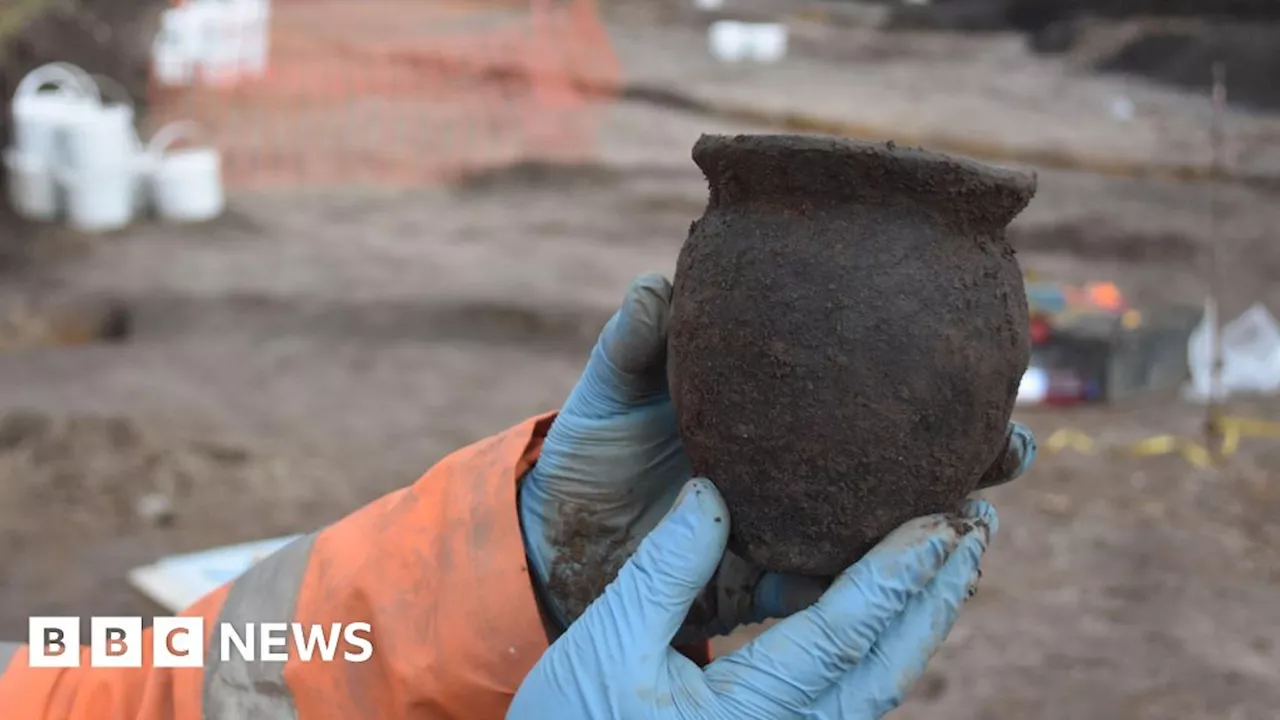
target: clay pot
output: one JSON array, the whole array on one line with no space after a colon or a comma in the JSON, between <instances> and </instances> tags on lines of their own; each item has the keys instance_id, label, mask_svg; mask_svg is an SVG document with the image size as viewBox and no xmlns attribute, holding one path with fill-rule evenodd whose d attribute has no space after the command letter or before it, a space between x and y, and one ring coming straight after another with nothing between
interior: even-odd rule
<instances>
[{"instance_id":1,"label":"clay pot","mask_svg":"<svg viewBox=\"0 0 1280 720\"><path fill-rule=\"evenodd\" d=\"M669 329L669 379L680 432L695 472L714 480L727 501L732 519L731 548L768 570L833 576L854 562L897 526L919 515L955 511L993 464L1003 460L1007 426L1029 357L1028 316L1021 272L1004 230L1035 194L1036 177L914 149L818 137L782 136L703 136L692 154L708 181L711 195L704 215L693 224L678 261Z\"/></svg>"}]
</instances>

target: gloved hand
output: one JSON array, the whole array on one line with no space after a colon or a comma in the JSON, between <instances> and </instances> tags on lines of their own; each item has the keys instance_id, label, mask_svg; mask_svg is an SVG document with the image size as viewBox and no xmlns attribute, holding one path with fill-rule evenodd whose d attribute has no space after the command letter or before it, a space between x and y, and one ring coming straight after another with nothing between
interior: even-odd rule
<instances>
[{"instance_id":1,"label":"gloved hand","mask_svg":"<svg viewBox=\"0 0 1280 720\"><path fill-rule=\"evenodd\" d=\"M507 712L507 720L599 720L871 720L898 706L956 620L958 609L972 593L979 575L979 561L998 525L993 507L982 501L969 501L962 516L931 516L906 523L836 580L816 604L778 623L738 651L714 661L704 670L669 647L691 606L714 575L727 543L730 519L720 495L709 481L690 481L670 514L651 532L605 593L543 656L523 682Z\"/></svg>"},{"instance_id":2,"label":"gloved hand","mask_svg":"<svg viewBox=\"0 0 1280 720\"><path fill-rule=\"evenodd\" d=\"M683 451L667 386L666 351L671 284L659 274L638 277L629 289L620 309L604 328L582 375L549 431L536 466L525 476L520 492L520 515L531 564L545 600L561 629L567 627L600 595L641 541L670 508L675 497L692 473ZM725 634L740 625L789 615L813 603L829 585L830 579L764 573L732 553L726 553L709 587L698 598L676 642L683 644ZM1008 447L981 482L983 488L1018 478L1035 458L1035 443L1029 429L1011 423Z\"/></svg>"}]
</instances>

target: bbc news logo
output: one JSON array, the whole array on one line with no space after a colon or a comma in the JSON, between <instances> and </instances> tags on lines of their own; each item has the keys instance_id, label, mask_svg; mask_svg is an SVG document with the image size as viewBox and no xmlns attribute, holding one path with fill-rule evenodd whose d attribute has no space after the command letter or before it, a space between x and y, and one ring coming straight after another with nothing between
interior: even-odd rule
<instances>
[{"instance_id":1,"label":"bbc news logo","mask_svg":"<svg viewBox=\"0 0 1280 720\"><path fill-rule=\"evenodd\" d=\"M217 658L223 663L234 661L284 663L292 657L303 662L367 662L373 655L372 632L369 623L329 624L278 623L225 623L219 623ZM142 617L93 617L90 622L89 665L96 667L142 667L144 632ZM200 617L155 617L150 640L153 667L201 667L206 663L204 619ZM31 617L29 621L29 667L64 668L81 666L80 617Z\"/></svg>"}]
</instances>

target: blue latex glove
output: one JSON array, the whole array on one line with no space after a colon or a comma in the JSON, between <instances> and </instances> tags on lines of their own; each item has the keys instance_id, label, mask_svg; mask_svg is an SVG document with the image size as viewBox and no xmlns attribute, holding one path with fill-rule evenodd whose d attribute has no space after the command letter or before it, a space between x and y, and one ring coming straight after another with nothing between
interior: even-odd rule
<instances>
[{"instance_id":1,"label":"blue latex glove","mask_svg":"<svg viewBox=\"0 0 1280 720\"><path fill-rule=\"evenodd\" d=\"M635 279L620 308L604 328L583 373L550 430L537 463L524 480L520 492L520 515L531 564L547 605L561 630L575 620L604 590L647 533L660 521L692 473L681 444L667 385L666 348L671 285L662 275L650 274ZM789 615L813 603L830 583L830 579L765 573L730 552L726 554L706 591L699 596L676 642L690 643L732 631L736 626ZM992 487L1020 476L1035 457L1035 442L1029 430L1012 423L1007 448L983 479L980 487Z\"/></svg>"},{"instance_id":2,"label":"blue latex glove","mask_svg":"<svg viewBox=\"0 0 1280 720\"><path fill-rule=\"evenodd\" d=\"M689 610L718 569L731 526L724 502L710 481L694 480L680 497L671 513L652 531L601 598L547 651L521 685L507 714L508 720L767 720L867 720L880 717L898 706L956 620L959 608L973 592L979 576L979 561L998 525L993 507L982 501L969 501L962 517L931 516L907 523L839 577L816 604L780 622L738 651L701 668L669 647Z\"/></svg>"}]
</instances>

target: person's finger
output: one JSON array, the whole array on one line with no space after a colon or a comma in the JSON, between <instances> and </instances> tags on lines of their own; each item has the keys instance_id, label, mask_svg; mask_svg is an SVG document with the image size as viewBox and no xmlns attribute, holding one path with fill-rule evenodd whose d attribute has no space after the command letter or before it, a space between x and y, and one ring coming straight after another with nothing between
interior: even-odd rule
<instances>
[{"instance_id":1,"label":"person's finger","mask_svg":"<svg viewBox=\"0 0 1280 720\"><path fill-rule=\"evenodd\" d=\"M953 516L935 515L911 521L895 531L855 565L841 574L815 604L777 624L735 653L719 659L707 668L708 682L714 687L729 688L731 697L748 715L798 712L819 697L865 657L883 631L906 606L910 598L925 588L951 555L968 526Z\"/></svg>"},{"instance_id":2,"label":"person's finger","mask_svg":"<svg viewBox=\"0 0 1280 720\"><path fill-rule=\"evenodd\" d=\"M565 410L586 417L607 417L666 393L666 338L670 299L672 290L670 282L660 274L651 273L637 277L630 286L619 309L611 318L601 332L580 380L565 405Z\"/></svg>"},{"instance_id":3,"label":"person's finger","mask_svg":"<svg viewBox=\"0 0 1280 720\"><path fill-rule=\"evenodd\" d=\"M973 500L966 509L966 515L974 519L974 529L963 538L958 549L925 590L912 598L903 613L893 622L873 648L867 661L852 670L833 692L838 693L840 717L881 717L897 707L924 671L928 662L945 640L980 573L980 561L998 527L998 518L993 507L984 501Z\"/></svg>"},{"instance_id":4,"label":"person's finger","mask_svg":"<svg viewBox=\"0 0 1280 720\"><path fill-rule=\"evenodd\" d=\"M985 489L1005 484L1022 476L1030 467L1036 458L1037 446L1034 436L1030 429L1018 422L1011 422L1008 426L1006 445L1004 450L980 480L976 489Z\"/></svg>"},{"instance_id":5,"label":"person's finger","mask_svg":"<svg viewBox=\"0 0 1280 720\"><path fill-rule=\"evenodd\" d=\"M629 658L646 653L656 661L666 656L666 651L693 604L712 578L724 552L729 532L729 515L719 491L706 479L695 479L686 484L670 511L646 537L598 602L588 609L581 621L601 624L593 630L608 635L619 634L619 651Z\"/></svg>"}]
</instances>

